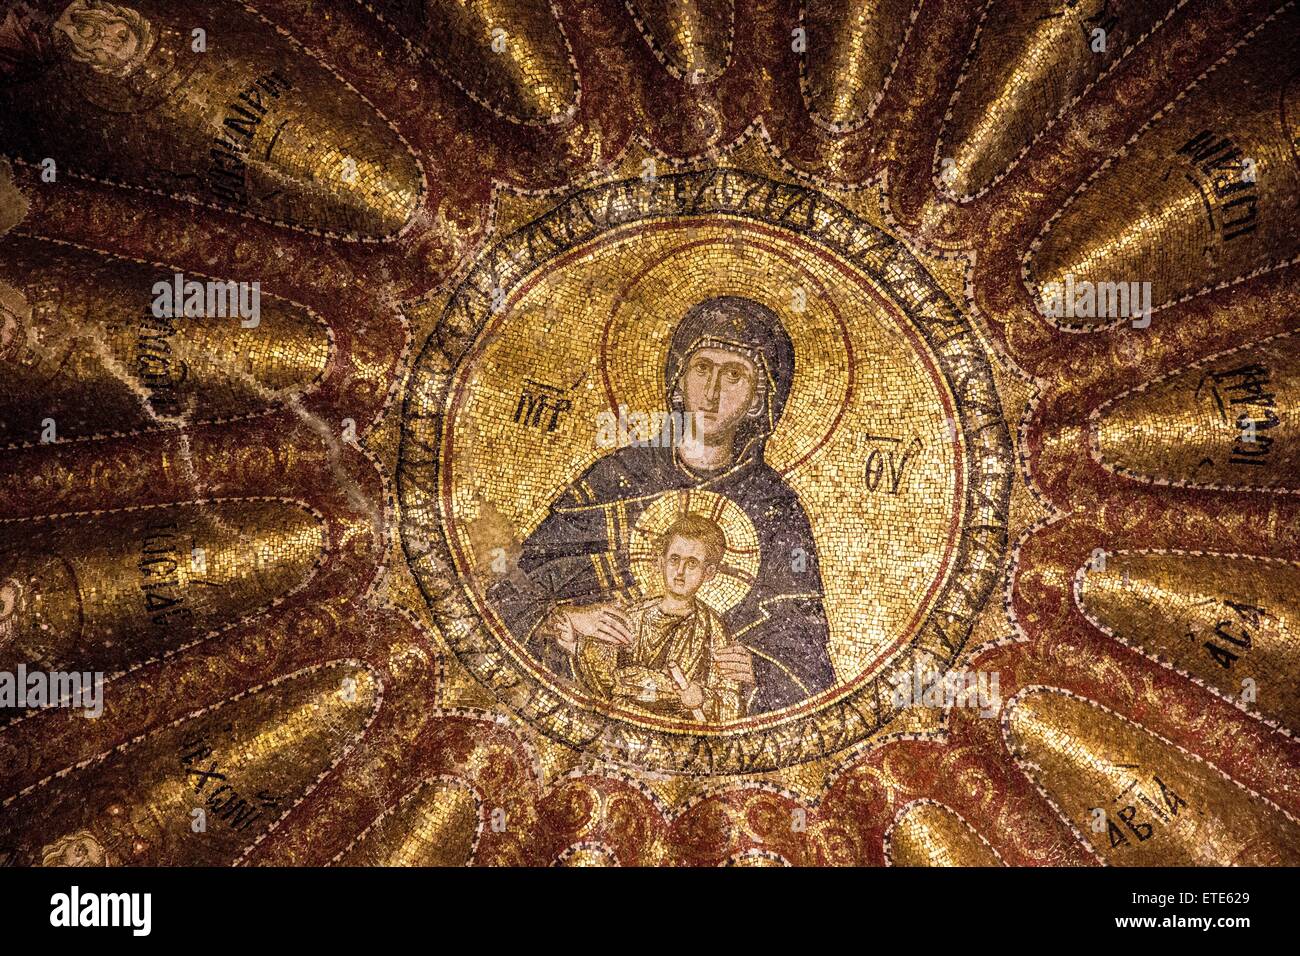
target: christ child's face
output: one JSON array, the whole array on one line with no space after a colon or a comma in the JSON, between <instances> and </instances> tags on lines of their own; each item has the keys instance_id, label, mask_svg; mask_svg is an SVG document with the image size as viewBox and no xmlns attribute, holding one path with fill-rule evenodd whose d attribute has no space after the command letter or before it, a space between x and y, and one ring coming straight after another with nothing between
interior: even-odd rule
<instances>
[{"instance_id":1,"label":"christ child's face","mask_svg":"<svg viewBox=\"0 0 1300 956\"><path fill-rule=\"evenodd\" d=\"M675 535L665 547L661 560L665 589L676 598L692 599L700 587L715 576L718 562L711 560L704 543L695 539Z\"/></svg>"},{"instance_id":2,"label":"christ child's face","mask_svg":"<svg viewBox=\"0 0 1300 956\"><path fill-rule=\"evenodd\" d=\"M715 445L733 436L740 422L753 405L758 385L757 370L752 361L732 351L713 347L696 349L691 355L681 379L681 388L686 413L694 413L697 434L705 444Z\"/></svg>"}]
</instances>

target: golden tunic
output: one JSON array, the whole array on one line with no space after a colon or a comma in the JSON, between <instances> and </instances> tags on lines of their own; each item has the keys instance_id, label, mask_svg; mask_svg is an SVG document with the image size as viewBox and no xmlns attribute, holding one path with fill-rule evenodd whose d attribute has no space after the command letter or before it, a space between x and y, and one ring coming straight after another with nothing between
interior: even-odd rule
<instances>
[{"instance_id":1,"label":"golden tunic","mask_svg":"<svg viewBox=\"0 0 1300 956\"><path fill-rule=\"evenodd\" d=\"M620 646L585 637L579 639L574 655L574 671L584 688L598 696L649 711L717 722L735 719L745 714L740 684L722 676L711 666L715 651L731 643L719 616L699 601L693 602L693 609L687 615L671 615L660 609L662 597L657 595L633 605L627 612L637 641L630 646ZM704 701L696 711L683 708L680 699L681 689L697 682L704 687Z\"/></svg>"}]
</instances>

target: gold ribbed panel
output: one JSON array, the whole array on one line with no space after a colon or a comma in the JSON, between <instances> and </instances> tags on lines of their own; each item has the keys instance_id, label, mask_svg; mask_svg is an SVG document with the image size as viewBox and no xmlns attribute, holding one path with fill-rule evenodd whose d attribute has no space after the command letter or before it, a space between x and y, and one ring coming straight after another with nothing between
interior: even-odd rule
<instances>
[{"instance_id":1,"label":"gold ribbed panel","mask_svg":"<svg viewBox=\"0 0 1300 956\"><path fill-rule=\"evenodd\" d=\"M0 605L7 614L0 622L0 668L11 669L21 662L31 667L114 670L157 655L259 611L306 581L326 548L326 532L318 517L298 504L275 500L254 500L144 508L48 520L0 521Z\"/></svg>"},{"instance_id":2,"label":"gold ribbed panel","mask_svg":"<svg viewBox=\"0 0 1300 956\"><path fill-rule=\"evenodd\" d=\"M381 238L399 231L413 215L423 186L422 171L407 147L377 112L349 87L266 22L236 3L139 0L116 5L117 13L88 8L87 0L53 3L46 1L31 31L49 54L35 54L17 81L0 88L0 137L17 155L33 164L52 156L64 175L73 172L234 209L274 221L361 238ZM93 29L124 31L131 38L127 45L110 49ZM198 26L207 30L208 52L193 53L191 31Z\"/></svg>"},{"instance_id":3,"label":"gold ribbed panel","mask_svg":"<svg viewBox=\"0 0 1300 956\"><path fill-rule=\"evenodd\" d=\"M1300 343L1295 336L1284 336L1198 365L1123 396L1096 413L1094 440L1101 461L1129 476L1172 483L1227 487L1300 489Z\"/></svg>"},{"instance_id":4,"label":"gold ribbed panel","mask_svg":"<svg viewBox=\"0 0 1300 956\"><path fill-rule=\"evenodd\" d=\"M954 810L933 801L920 799L906 807L890 830L888 855L891 865L915 867L978 867L1003 865L996 853Z\"/></svg>"},{"instance_id":5,"label":"gold ribbed panel","mask_svg":"<svg viewBox=\"0 0 1300 956\"><path fill-rule=\"evenodd\" d=\"M475 101L516 121L533 124L558 123L569 117L577 106L579 87L565 38L547 0L388 0L371 6L409 44L428 53L443 73Z\"/></svg>"},{"instance_id":6,"label":"gold ribbed panel","mask_svg":"<svg viewBox=\"0 0 1300 956\"><path fill-rule=\"evenodd\" d=\"M237 308L223 317L159 317L153 311L155 282L173 283L176 270L124 261L32 239L10 237L0 242L0 445L40 442L47 419L54 419L56 439L66 440L236 417L269 410L312 389L325 374L331 347L328 329L304 308L261 293L257 326L243 327ZM185 273L185 280L205 283L209 277ZM229 304L222 290L221 306Z\"/></svg>"},{"instance_id":7,"label":"gold ribbed panel","mask_svg":"<svg viewBox=\"0 0 1300 956\"><path fill-rule=\"evenodd\" d=\"M733 0L627 0L627 5L647 41L674 75L689 82L706 82L714 80L726 69L732 49L734 26Z\"/></svg>"},{"instance_id":8,"label":"gold ribbed panel","mask_svg":"<svg viewBox=\"0 0 1300 956\"><path fill-rule=\"evenodd\" d=\"M1004 726L1007 743L1025 771L1105 863L1125 866L1262 865L1297 865L1300 861L1300 827L1274 805L1253 794L1209 766L1123 717L1057 689L1028 690L1012 702Z\"/></svg>"},{"instance_id":9,"label":"gold ribbed panel","mask_svg":"<svg viewBox=\"0 0 1300 956\"><path fill-rule=\"evenodd\" d=\"M871 114L884 92L904 40L910 28L914 0L808 0L804 25L807 31L807 49L804 55L805 94L810 112L819 123L838 130L849 130L861 125Z\"/></svg>"},{"instance_id":10,"label":"gold ribbed panel","mask_svg":"<svg viewBox=\"0 0 1300 956\"><path fill-rule=\"evenodd\" d=\"M1101 0L1087 0L1073 5L1047 0L1000 0L989 6L939 145L939 158L953 160L945 185L955 195L970 196L988 187L1083 90L1116 62L1126 48L1176 6L1179 0L1132 0L1121 5ZM1099 36L1093 32L1104 29L1104 49L1093 50Z\"/></svg>"},{"instance_id":11,"label":"gold ribbed panel","mask_svg":"<svg viewBox=\"0 0 1300 956\"><path fill-rule=\"evenodd\" d=\"M353 866L419 867L424 866L460 866L470 863L477 841L481 819L478 800L472 790L458 781L441 778L425 782L372 825L338 860L338 865Z\"/></svg>"},{"instance_id":12,"label":"gold ribbed panel","mask_svg":"<svg viewBox=\"0 0 1300 956\"><path fill-rule=\"evenodd\" d=\"M357 740L378 704L379 686L371 672L355 663L339 662L294 676L165 729L17 799L0 814L0 844L13 849L15 865L221 865L233 862L295 805Z\"/></svg>"},{"instance_id":13,"label":"gold ribbed panel","mask_svg":"<svg viewBox=\"0 0 1300 956\"><path fill-rule=\"evenodd\" d=\"M1080 605L1091 618L1122 641L1166 661L1232 699L1294 730L1300 727L1300 565L1283 561L1261 560L1218 554L1119 553L1106 554L1103 570L1095 560L1080 574Z\"/></svg>"},{"instance_id":14,"label":"gold ribbed panel","mask_svg":"<svg viewBox=\"0 0 1300 956\"><path fill-rule=\"evenodd\" d=\"M1300 74L1293 67L1296 37L1300 32L1300 12L1293 5L1261 26L1248 42L1195 86L1074 199L1047 232L1031 261L1034 297L1041 298L1048 282L1150 282L1153 307L1292 258L1300 249L1300 231L1295 228L1300 179L1294 143L1300 134ZM1062 319L1075 325L1092 326L1114 322L1112 317Z\"/></svg>"}]
</instances>

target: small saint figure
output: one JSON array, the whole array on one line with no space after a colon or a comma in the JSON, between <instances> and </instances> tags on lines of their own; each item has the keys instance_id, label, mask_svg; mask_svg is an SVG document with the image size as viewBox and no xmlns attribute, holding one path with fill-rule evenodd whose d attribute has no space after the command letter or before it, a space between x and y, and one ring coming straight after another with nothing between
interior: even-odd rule
<instances>
[{"instance_id":1,"label":"small saint figure","mask_svg":"<svg viewBox=\"0 0 1300 956\"><path fill-rule=\"evenodd\" d=\"M557 642L572 649L574 673L585 690L598 697L655 713L711 722L728 721L744 716L744 686L716 666L715 653L731 644L721 618L697 597L700 588L714 578L727 550L724 530L709 517L690 513L679 516L663 535L659 562L664 592L630 605L625 611L634 640L620 645L578 634L565 614L556 616Z\"/></svg>"},{"instance_id":2,"label":"small saint figure","mask_svg":"<svg viewBox=\"0 0 1300 956\"><path fill-rule=\"evenodd\" d=\"M117 77L127 76L142 66L155 43L156 35L151 23L135 9L102 0L75 0L65 10L54 25L55 31L64 34L70 42L70 54L73 59L89 64L95 71Z\"/></svg>"}]
</instances>

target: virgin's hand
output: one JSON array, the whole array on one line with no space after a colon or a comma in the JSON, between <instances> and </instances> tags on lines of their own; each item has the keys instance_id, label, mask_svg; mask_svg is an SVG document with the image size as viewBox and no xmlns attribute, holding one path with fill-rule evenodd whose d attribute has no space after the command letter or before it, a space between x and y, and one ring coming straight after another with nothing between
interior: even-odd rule
<instances>
[{"instance_id":1,"label":"virgin's hand","mask_svg":"<svg viewBox=\"0 0 1300 956\"><path fill-rule=\"evenodd\" d=\"M578 636L571 623L569 614L565 611L560 611L552 615L546 626L546 631L566 653L573 653L576 649Z\"/></svg>"},{"instance_id":2,"label":"virgin's hand","mask_svg":"<svg viewBox=\"0 0 1300 956\"><path fill-rule=\"evenodd\" d=\"M756 683L753 668L753 656L751 652L741 645L731 645L716 650L714 657L714 664L724 677L742 684L752 685Z\"/></svg>"}]
</instances>

